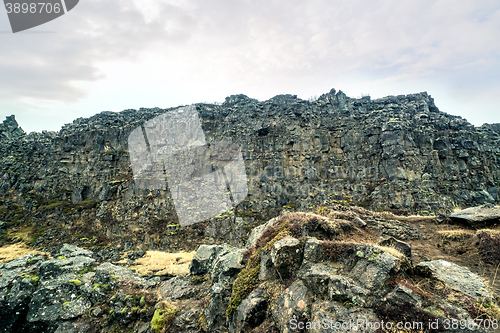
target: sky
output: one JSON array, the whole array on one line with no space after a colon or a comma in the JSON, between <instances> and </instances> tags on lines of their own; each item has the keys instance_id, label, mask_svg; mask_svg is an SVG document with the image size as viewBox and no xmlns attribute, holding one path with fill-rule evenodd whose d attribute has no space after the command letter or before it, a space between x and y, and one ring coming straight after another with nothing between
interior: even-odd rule
<instances>
[{"instance_id":1,"label":"sky","mask_svg":"<svg viewBox=\"0 0 500 333\"><path fill-rule=\"evenodd\" d=\"M420 0L408 1L386 0L208 0L81 0L75 8L57 19L23 32L12 33L5 7L0 8L0 121L12 113L26 132L48 130L55 131L79 117L88 117L103 111L119 111L144 107L166 108L203 102L223 102L228 95L241 94L260 100L266 100L278 94L293 94L305 99L329 92L332 87L353 97L369 94L372 98L428 91L441 111L460 116L477 126L487 123L500 123L500 2L496 0Z\"/></svg>"}]
</instances>

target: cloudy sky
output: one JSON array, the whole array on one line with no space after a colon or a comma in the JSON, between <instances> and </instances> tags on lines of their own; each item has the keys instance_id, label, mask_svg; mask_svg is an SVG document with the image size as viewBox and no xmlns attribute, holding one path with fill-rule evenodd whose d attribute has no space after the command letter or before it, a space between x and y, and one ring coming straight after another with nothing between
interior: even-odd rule
<instances>
[{"instance_id":1,"label":"cloudy sky","mask_svg":"<svg viewBox=\"0 0 500 333\"><path fill-rule=\"evenodd\" d=\"M496 0L419 0L409 1L387 0L215 0L211 1L193 0L82 0L75 8L60 18L24 32L12 34L5 8L0 8L0 121L14 113L20 125L27 131L55 130L79 117L88 117L100 112L145 107L169 107L200 102L222 102L226 96L241 93L264 101L278 94L295 94L304 99L325 93L334 88L354 98L368 93L373 98L426 91L433 96L440 110L466 118L475 125L500 121L500 2Z\"/></svg>"}]
</instances>

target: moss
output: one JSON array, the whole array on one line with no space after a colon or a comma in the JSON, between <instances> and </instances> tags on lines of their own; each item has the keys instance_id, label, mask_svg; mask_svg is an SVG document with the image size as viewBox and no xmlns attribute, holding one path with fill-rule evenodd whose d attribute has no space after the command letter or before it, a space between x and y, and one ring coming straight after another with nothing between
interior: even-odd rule
<instances>
[{"instance_id":1,"label":"moss","mask_svg":"<svg viewBox=\"0 0 500 333\"><path fill-rule=\"evenodd\" d=\"M47 210L54 209L61 206L65 204L65 202L55 202L50 204L49 204L43 207L43 210Z\"/></svg>"},{"instance_id":2,"label":"moss","mask_svg":"<svg viewBox=\"0 0 500 333\"><path fill-rule=\"evenodd\" d=\"M37 286L39 282L39 277L37 276L35 276L31 278L30 282L33 286Z\"/></svg>"},{"instance_id":3,"label":"moss","mask_svg":"<svg viewBox=\"0 0 500 333\"><path fill-rule=\"evenodd\" d=\"M65 256L58 256L57 259L60 260L67 260L67 257Z\"/></svg>"},{"instance_id":4,"label":"moss","mask_svg":"<svg viewBox=\"0 0 500 333\"><path fill-rule=\"evenodd\" d=\"M84 268L78 272L79 275L83 275L89 272L92 272L96 270L93 266L89 266Z\"/></svg>"},{"instance_id":5,"label":"moss","mask_svg":"<svg viewBox=\"0 0 500 333\"><path fill-rule=\"evenodd\" d=\"M171 323L175 317L178 312L178 308L166 302L162 302L157 310L155 310L153 317L151 321L151 331L154 333L162 333L168 331Z\"/></svg>"},{"instance_id":6,"label":"moss","mask_svg":"<svg viewBox=\"0 0 500 333\"><path fill-rule=\"evenodd\" d=\"M143 295L140 300L139 305L141 308L144 307L145 303L146 305L146 300L144 295Z\"/></svg>"},{"instance_id":7,"label":"moss","mask_svg":"<svg viewBox=\"0 0 500 333\"><path fill-rule=\"evenodd\" d=\"M67 282L72 283L76 285L76 286L80 286L82 283L80 280L76 279L72 279Z\"/></svg>"},{"instance_id":8,"label":"moss","mask_svg":"<svg viewBox=\"0 0 500 333\"><path fill-rule=\"evenodd\" d=\"M65 303L64 301L63 306L67 306L69 303L69 301L66 302Z\"/></svg>"}]
</instances>

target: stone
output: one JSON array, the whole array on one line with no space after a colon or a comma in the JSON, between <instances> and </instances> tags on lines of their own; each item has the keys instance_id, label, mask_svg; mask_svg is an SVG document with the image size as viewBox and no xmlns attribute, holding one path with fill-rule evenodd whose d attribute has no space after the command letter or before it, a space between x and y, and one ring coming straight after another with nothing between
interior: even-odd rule
<instances>
[{"instance_id":1,"label":"stone","mask_svg":"<svg viewBox=\"0 0 500 333\"><path fill-rule=\"evenodd\" d=\"M198 292L198 288L190 284L190 278L185 275L179 275L175 277L161 283L160 286L160 294L167 299L172 300L176 300L189 298L194 296Z\"/></svg>"},{"instance_id":2,"label":"stone","mask_svg":"<svg viewBox=\"0 0 500 333\"><path fill-rule=\"evenodd\" d=\"M321 264L314 264L308 267L302 267L298 275L307 287L316 295L324 295L328 294L328 285L332 276L336 276L337 271L325 265Z\"/></svg>"},{"instance_id":3,"label":"stone","mask_svg":"<svg viewBox=\"0 0 500 333\"><path fill-rule=\"evenodd\" d=\"M413 304L418 307L421 307L423 302L423 297L418 294L408 287L398 283L394 289L389 293L385 297L385 301L391 302L394 304L399 304L403 303L408 304Z\"/></svg>"},{"instance_id":4,"label":"stone","mask_svg":"<svg viewBox=\"0 0 500 333\"><path fill-rule=\"evenodd\" d=\"M302 261L303 253L300 242L298 239L291 237L286 237L274 243L271 249L271 259L273 263L274 267L276 267L281 274L288 276L292 274L298 270Z\"/></svg>"},{"instance_id":5,"label":"stone","mask_svg":"<svg viewBox=\"0 0 500 333\"><path fill-rule=\"evenodd\" d=\"M417 265L415 269L419 274L426 276L435 278L443 282L447 286L453 289L476 299L494 300L494 297L483 281L477 275L462 267L452 263L442 260L434 260L432 261L422 262Z\"/></svg>"},{"instance_id":6,"label":"stone","mask_svg":"<svg viewBox=\"0 0 500 333\"><path fill-rule=\"evenodd\" d=\"M360 259L349 273L349 276L356 279L364 288L371 290L377 289L384 285L389 278L391 273L395 273L399 271L400 265L400 260L397 258L386 252L377 253L368 250L364 258Z\"/></svg>"},{"instance_id":7,"label":"stone","mask_svg":"<svg viewBox=\"0 0 500 333\"><path fill-rule=\"evenodd\" d=\"M301 280L295 282L281 294L277 301L275 308L272 313L275 321L281 329L281 332L286 333L297 331L298 330L293 330L290 324L292 322L306 322L311 315L312 294Z\"/></svg>"},{"instance_id":8,"label":"stone","mask_svg":"<svg viewBox=\"0 0 500 333\"><path fill-rule=\"evenodd\" d=\"M250 247L255 245L257 241L262 235L265 230L269 227L274 225L279 218L280 217L276 217L271 219L264 224L252 229L252 231L249 236L245 246L246 248L250 248Z\"/></svg>"},{"instance_id":9,"label":"stone","mask_svg":"<svg viewBox=\"0 0 500 333\"><path fill-rule=\"evenodd\" d=\"M68 281L54 281L54 282L39 289L32 296L27 317L28 322L35 322L39 321L50 322L61 320L65 320L78 317L85 313L91 307L91 303L86 297L81 295L76 285Z\"/></svg>"},{"instance_id":10,"label":"stone","mask_svg":"<svg viewBox=\"0 0 500 333\"><path fill-rule=\"evenodd\" d=\"M235 250L237 251L232 251L221 256L218 256L213 265L212 273L212 278L214 282L218 282L220 280L225 280L230 279L238 273L245 267L244 262L243 254L243 250Z\"/></svg>"},{"instance_id":11,"label":"stone","mask_svg":"<svg viewBox=\"0 0 500 333\"><path fill-rule=\"evenodd\" d=\"M272 260L269 251L262 250L261 253L261 258L259 276L259 280L263 281L272 279L276 278L276 275Z\"/></svg>"},{"instance_id":12,"label":"stone","mask_svg":"<svg viewBox=\"0 0 500 333\"><path fill-rule=\"evenodd\" d=\"M312 306L312 311L310 323L312 323L311 328L306 331L309 332L326 333L355 332L364 333L373 332L377 332L377 328L372 324L376 323L380 323L380 321L375 313L370 309L366 309L355 306L347 308L340 303L334 302L324 301L315 303Z\"/></svg>"},{"instance_id":13,"label":"stone","mask_svg":"<svg viewBox=\"0 0 500 333\"><path fill-rule=\"evenodd\" d=\"M411 260L412 256L411 251L411 244L407 243L404 242L397 239L392 236L385 235L381 235L377 241L377 245L392 247L393 247L397 250L403 254L409 259Z\"/></svg>"},{"instance_id":14,"label":"stone","mask_svg":"<svg viewBox=\"0 0 500 333\"><path fill-rule=\"evenodd\" d=\"M304 248L304 255L303 260L304 264L309 263L313 263L321 261L324 256L324 252L325 248L323 244L318 239L314 238L308 238L305 243Z\"/></svg>"},{"instance_id":15,"label":"stone","mask_svg":"<svg viewBox=\"0 0 500 333\"><path fill-rule=\"evenodd\" d=\"M466 224L478 229L487 227L496 224L500 223L500 207L492 204L486 204L481 206L468 208L454 213L448 216L455 222Z\"/></svg>"},{"instance_id":16,"label":"stone","mask_svg":"<svg viewBox=\"0 0 500 333\"><path fill-rule=\"evenodd\" d=\"M86 257L90 257L94 256L92 251L80 248L74 245L64 244L59 252L61 256L70 257L82 256Z\"/></svg>"},{"instance_id":17,"label":"stone","mask_svg":"<svg viewBox=\"0 0 500 333\"><path fill-rule=\"evenodd\" d=\"M244 299L236 309L231 320L229 328L229 332L234 333L244 332L252 329L260 325L265 320L268 303L267 300L267 294L260 288L258 288L253 291Z\"/></svg>"},{"instance_id":18,"label":"stone","mask_svg":"<svg viewBox=\"0 0 500 333\"><path fill-rule=\"evenodd\" d=\"M90 258L86 256L76 256L67 258L65 257L61 257L58 259L53 259L45 261L40 265L40 271L39 275L41 280L49 280L65 274L71 273L75 274L81 271L86 268L91 267L95 263L95 259Z\"/></svg>"},{"instance_id":19,"label":"stone","mask_svg":"<svg viewBox=\"0 0 500 333\"><path fill-rule=\"evenodd\" d=\"M191 275L202 275L211 272L213 263L220 254L230 252L230 248L225 245L201 245L197 250L194 255L192 261L189 266L189 271Z\"/></svg>"}]
</instances>

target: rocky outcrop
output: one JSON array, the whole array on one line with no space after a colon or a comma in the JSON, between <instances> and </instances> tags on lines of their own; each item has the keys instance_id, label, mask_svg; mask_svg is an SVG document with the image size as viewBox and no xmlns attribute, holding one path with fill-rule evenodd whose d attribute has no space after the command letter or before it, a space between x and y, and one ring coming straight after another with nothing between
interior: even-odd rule
<instances>
[{"instance_id":1,"label":"rocky outcrop","mask_svg":"<svg viewBox=\"0 0 500 333\"><path fill-rule=\"evenodd\" d=\"M468 209L461 210L450 215L449 214L449 218L456 222L469 225L477 229L483 228L494 225L500 223L500 207L492 204L486 204L481 206L468 208Z\"/></svg>"},{"instance_id":2,"label":"rocky outcrop","mask_svg":"<svg viewBox=\"0 0 500 333\"><path fill-rule=\"evenodd\" d=\"M334 202L349 204L353 203L376 210L400 210L424 214L445 213L456 205L464 207L497 202L500 177L500 138L497 125L473 126L465 120L439 111L430 95L426 93L392 96L372 100L368 97L357 99L348 97L342 92L333 89L314 101L306 101L291 95L280 95L261 102L243 95L229 96L222 105L196 104L207 144L224 141L238 144L241 148L248 180L248 195L236 209L198 224L180 229L169 190L142 190L133 181L127 140L130 133L146 121L173 110L156 108L102 113L89 118L79 118L59 131L23 134L11 116L1 126L0 165L0 205L6 209L0 212L0 220L18 223L29 221L34 225L51 229L64 221L65 229L102 239L106 238L130 250L139 245L144 248L193 249L202 244L227 243L241 248L251 227L279 214L283 207L293 210L306 210ZM40 244L48 247L65 236L59 235L53 239L41 238ZM418 236L410 232L409 239Z\"/></svg>"},{"instance_id":3,"label":"rocky outcrop","mask_svg":"<svg viewBox=\"0 0 500 333\"><path fill-rule=\"evenodd\" d=\"M3 141L7 141L16 140L20 138L26 134L23 129L19 126L16 120L14 115L11 115L6 117L6 121L5 119L1 125L0 123L0 142Z\"/></svg>"},{"instance_id":4,"label":"rocky outcrop","mask_svg":"<svg viewBox=\"0 0 500 333\"><path fill-rule=\"evenodd\" d=\"M4 264L0 264L0 332L69 332L77 327L77 332L101 331L103 326L121 325L123 327L134 325L142 320L150 321L155 308L146 305L146 297L150 298L148 302L154 300L147 292L158 284L159 280L147 280L128 269L108 263L97 264L93 252L73 246L66 245L61 248L58 257L48 260L40 255L27 255Z\"/></svg>"},{"instance_id":5,"label":"rocky outcrop","mask_svg":"<svg viewBox=\"0 0 500 333\"><path fill-rule=\"evenodd\" d=\"M422 323L421 331L428 331L431 322L439 326L431 328L444 332L456 332L442 325L449 320L467 322L463 332L487 332L473 320L478 316L477 309L497 308L496 300L480 278L465 268L443 260L424 261L413 267L404 242L389 236L379 238L385 246L347 241L336 241L332 224L340 222L314 214L288 213L271 220L265 228L254 228L251 234L249 247L237 248L227 244L199 246L190 265L190 274L181 274L162 281L160 277L144 278L127 268L106 262L100 263L94 259L96 252L65 244L52 259L37 255L28 255L0 265L0 329L4 332L18 331L39 333L62 332L175 332L179 333L210 332L337 332L341 331L376 332L401 322ZM343 220L345 230L358 224L353 215L351 221ZM361 215L362 210L353 208Z\"/></svg>"},{"instance_id":6,"label":"rocky outcrop","mask_svg":"<svg viewBox=\"0 0 500 333\"><path fill-rule=\"evenodd\" d=\"M471 324L463 330L482 332L487 331L473 324L474 315L469 305L478 302L491 305L496 301L480 278L463 267L443 261L422 262L413 269L411 262L403 253L407 249L402 246L402 252L394 251L386 252L386 248L374 245L343 242L325 241L310 236L300 240L289 235L286 231L296 232L297 227L286 227L294 224L284 216L273 220L265 230L253 229L251 246L245 250L245 267L238 267L226 285L212 280L211 296L202 315L202 321L207 325L205 330L214 331L245 332L251 330L285 332L334 332L341 331L376 332L384 325L396 325L397 321L422 322L424 331L429 330L429 322L442 323L431 328L446 332L454 332L450 326L448 331L442 324L450 320L462 320ZM440 290L454 290L455 294L446 293L441 296L432 296L401 278L406 275L416 279L428 279L426 284L442 283ZM207 257L207 248L203 246L198 249L195 258ZM279 274L259 274L265 261L268 270ZM399 240L387 237L382 239L398 245ZM281 277L285 266L288 267L286 279ZM208 270L209 274L218 274L213 268ZM310 230L305 222L300 228ZM232 249L231 253L238 253L240 249ZM224 253L219 260L229 255ZM266 252L269 259L263 259Z\"/></svg>"}]
</instances>

